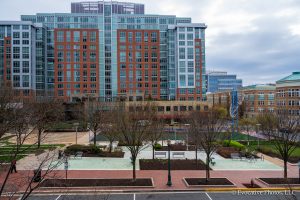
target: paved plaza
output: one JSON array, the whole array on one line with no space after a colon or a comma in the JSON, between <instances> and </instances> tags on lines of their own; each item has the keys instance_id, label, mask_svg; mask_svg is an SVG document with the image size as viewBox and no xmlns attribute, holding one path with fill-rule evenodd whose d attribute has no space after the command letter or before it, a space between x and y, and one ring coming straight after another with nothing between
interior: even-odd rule
<instances>
[{"instance_id":1,"label":"paved plaza","mask_svg":"<svg viewBox=\"0 0 300 200\"><path fill-rule=\"evenodd\" d=\"M123 158L92 157L85 157L73 159L69 159L69 170L132 170L131 155L129 151L126 147L122 147L125 153ZM263 160L259 159L253 160L242 159L244 160L236 159L226 159L215 153L211 156L214 158L215 165L211 165L212 170L260 170L281 171L283 168L277 164L268 160ZM42 161L43 155L36 157L35 155L31 155L22 159L18 162L18 170L28 170L35 169L39 164L41 159ZM136 169L139 170L140 168L139 163L139 159L152 159L152 148L148 145L138 154L136 165ZM178 158L171 157L171 159L195 159L195 151L181 151L184 152L184 157ZM204 162L206 161L206 157L205 152L201 151L197 153L198 158ZM63 170L64 168L63 162L59 162L62 163L56 168L59 170ZM58 152L51 152L52 154Z\"/></svg>"}]
</instances>

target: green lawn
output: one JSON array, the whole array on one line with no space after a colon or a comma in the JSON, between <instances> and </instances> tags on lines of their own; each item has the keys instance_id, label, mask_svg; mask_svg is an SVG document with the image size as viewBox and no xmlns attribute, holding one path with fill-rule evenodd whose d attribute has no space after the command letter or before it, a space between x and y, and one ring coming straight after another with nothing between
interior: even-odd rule
<instances>
[{"instance_id":1,"label":"green lawn","mask_svg":"<svg viewBox=\"0 0 300 200\"><path fill-rule=\"evenodd\" d=\"M259 145L259 149L258 149L258 148L257 144L254 145L253 143L251 146L250 144L250 149L256 149L256 150L263 149L264 150L269 151L271 152L279 155L278 151L277 150L274 145L275 144L261 144ZM299 157L300 159L300 147L297 147L293 152L291 155L293 157Z\"/></svg>"},{"instance_id":2,"label":"green lawn","mask_svg":"<svg viewBox=\"0 0 300 200\"><path fill-rule=\"evenodd\" d=\"M270 156L272 157L276 157L280 159L282 158L280 154L275 146L273 142L269 141L261 141L258 148L257 142L251 142L248 149L250 150L248 151L257 151ZM300 147L298 146L292 153L289 159L289 162L293 163L297 163L299 161L300 155ZM247 149L247 145L245 145L246 147Z\"/></svg>"},{"instance_id":3,"label":"green lawn","mask_svg":"<svg viewBox=\"0 0 300 200\"><path fill-rule=\"evenodd\" d=\"M232 140L243 141L247 141L248 139L248 135L246 134L239 133L235 132L232 136ZM259 138L253 136L249 136L249 141L255 141Z\"/></svg>"},{"instance_id":4,"label":"green lawn","mask_svg":"<svg viewBox=\"0 0 300 200\"><path fill-rule=\"evenodd\" d=\"M31 145L23 144L19 149L19 151L16 159L18 160L22 158L23 158L29 154L39 154L46 150L59 147L63 147L65 145L61 144L42 144L38 150L36 143L35 145ZM4 146L0 146L0 162L10 162L16 151L16 145L12 144L8 144ZM4 144L6 143L1 143Z\"/></svg>"}]
</instances>

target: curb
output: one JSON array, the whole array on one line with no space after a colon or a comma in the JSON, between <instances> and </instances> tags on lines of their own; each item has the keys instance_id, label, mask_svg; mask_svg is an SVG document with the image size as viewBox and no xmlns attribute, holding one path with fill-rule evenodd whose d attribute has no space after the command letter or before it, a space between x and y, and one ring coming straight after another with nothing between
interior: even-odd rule
<instances>
[{"instance_id":1,"label":"curb","mask_svg":"<svg viewBox=\"0 0 300 200\"><path fill-rule=\"evenodd\" d=\"M228 191L226 192L239 191L285 191L287 190L300 191L300 187L291 188L285 187L287 188L281 187L277 187L279 188L208 188L204 191L215 192L224 192Z\"/></svg>"},{"instance_id":2,"label":"curb","mask_svg":"<svg viewBox=\"0 0 300 200\"><path fill-rule=\"evenodd\" d=\"M226 192L247 191L285 191L289 190L296 191L300 191L300 187L294 188L285 188L281 187L279 188L207 188L187 189L176 189L156 190L150 190L152 189L147 190L143 189L139 190L102 190L93 189L79 190L64 190L66 189L61 190L57 190L39 191L35 191L32 193L36 195L39 194L45 195L50 194L60 194L64 193L73 194L81 194L93 192L104 193L153 193L160 192L158 193L179 192ZM22 194L23 192L21 191L16 194Z\"/></svg>"}]
</instances>

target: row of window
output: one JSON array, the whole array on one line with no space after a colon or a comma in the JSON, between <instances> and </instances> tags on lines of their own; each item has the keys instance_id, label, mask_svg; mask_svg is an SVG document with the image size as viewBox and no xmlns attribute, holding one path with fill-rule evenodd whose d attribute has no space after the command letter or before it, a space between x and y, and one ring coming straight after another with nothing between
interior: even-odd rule
<instances>
[{"instance_id":1,"label":"row of window","mask_svg":"<svg viewBox=\"0 0 300 200\"><path fill-rule=\"evenodd\" d=\"M67 96L71 96L71 90L63 91L65 90L58 90L58 96L60 97ZM94 94L98 92L95 90L89 90L91 91L87 90L83 90L83 91L78 90L74 90L73 93L73 94L77 95L75 94L81 94L83 92L84 94L89 93L94 93Z\"/></svg>"},{"instance_id":2,"label":"row of window","mask_svg":"<svg viewBox=\"0 0 300 200\"><path fill-rule=\"evenodd\" d=\"M179 59L187 59L185 58L190 59L194 59L194 48L179 48Z\"/></svg>"},{"instance_id":3,"label":"row of window","mask_svg":"<svg viewBox=\"0 0 300 200\"><path fill-rule=\"evenodd\" d=\"M23 40L19 41L21 40L13 40L13 44L16 45L21 45L21 41L22 41L22 46L23 45L29 45L29 40Z\"/></svg>"},{"instance_id":4,"label":"row of window","mask_svg":"<svg viewBox=\"0 0 300 200\"><path fill-rule=\"evenodd\" d=\"M59 42L82 42L96 42L97 40L97 32L95 31L89 31L91 32L83 31L57 31L56 41Z\"/></svg>"},{"instance_id":5,"label":"row of window","mask_svg":"<svg viewBox=\"0 0 300 200\"><path fill-rule=\"evenodd\" d=\"M72 85L73 87L74 88L82 88L80 87L84 88L88 88L88 87L92 88L96 88L98 86L95 84L82 84L78 83L76 84L58 84L57 86L58 88L62 88L66 87L67 88L71 88Z\"/></svg>"},{"instance_id":6,"label":"row of window","mask_svg":"<svg viewBox=\"0 0 300 200\"><path fill-rule=\"evenodd\" d=\"M13 86L16 87L29 87L29 75L23 75L22 78L22 82L21 84L20 79L21 77L18 75L14 75L13 78Z\"/></svg>"},{"instance_id":7,"label":"row of window","mask_svg":"<svg viewBox=\"0 0 300 200\"><path fill-rule=\"evenodd\" d=\"M267 111L270 112L274 112L274 108L266 108L268 109L259 107L257 109L258 112L263 112ZM254 107L250 107L248 111L249 112L255 112L255 111Z\"/></svg>"},{"instance_id":8,"label":"row of window","mask_svg":"<svg viewBox=\"0 0 300 200\"><path fill-rule=\"evenodd\" d=\"M58 76L57 79L58 82L72 82L72 78L70 77L66 77L66 78ZM85 82L88 82L88 77L77 77L79 78L74 78L76 82L79 81L80 81L80 79ZM89 80L91 82L97 82L97 78L95 77L90 77Z\"/></svg>"},{"instance_id":9,"label":"row of window","mask_svg":"<svg viewBox=\"0 0 300 200\"><path fill-rule=\"evenodd\" d=\"M147 32L135 32L135 34L132 32L125 32L121 31L119 35L120 35L120 42L130 42L130 43L134 41L138 43L142 42L158 42L158 33L156 32L151 32L150 34Z\"/></svg>"},{"instance_id":10,"label":"row of window","mask_svg":"<svg viewBox=\"0 0 300 200\"><path fill-rule=\"evenodd\" d=\"M77 64L79 63L73 64L69 64L59 63L57 66L58 69L68 69L66 70L75 69L79 69L83 68L84 69L89 68L94 69L98 66L97 65L96 63L85 64L87 63L81 64Z\"/></svg>"},{"instance_id":11,"label":"row of window","mask_svg":"<svg viewBox=\"0 0 300 200\"><path fill-rule=\"evenodd\" d=\"M23 40L25 38L29 38L30 35L29 32L21 32L23 33L19 32L13 32L13 39L17 39L21 38L22 35Z\"/></svg>"},{"instance_id":12,"label":"row of window","mask_svg":"<svg viewBox=\"0 0 300 200\"><path fill-rule=\"evenodd\" d=\"M150 83L136 83L135 85L132 83L127 84L125 83L121 83L120 86L121 89L129 88L130 89L137 88L141 88L146 87L144 88L149 88L150 85L152 88L157 88L158 86L158 84L156 83L148 84Z\"/></svg>"},{"instance_id":13,"label":"row of window","mask_svg":"<svg viewBox=\"0 0 300 200\"><path fill-rule=\"evenodd\" d=\"M13 25L13 30L21 30L19 29L25 30L29 30L29 25Z\"/></svg>"},{"instance_id":14,"label":"row of window","mask_svg":"<svg viewBox=\"0 0 300 200\"><path fill-rule=\"evenodd\" d=\"M140 45L132 46L134 45L120 45L120 50L126 51L127 49L129 50L156 50L160 48L158 45L155 44L151 46L145 45L144 46ZM135 49L134 48L135 46Z\"/></svg>"},{"instance_id":15,"label":"row of window","mask_svg":"<svg viewBox=\"0 0 300 200\"><path fill-rule=\"evenodd\" d=\"M78 44L72 45L69 44L65 45L57 45L56 48L60 50L81 50L79 49L87 50L85 49L93 50L97 50L97 46L93 44L89 45L84 45L84 44L82 45Z\"/></svg>"},{"instance_id":16,"label":"row of window","mask_svg":"<svg viewBox=\"0 0 300 200\"><path fill-rule=\"evenodd\" d=\"M97 56L96 58L97 53L95 52L89 52L89 53L86 51L81 52L79 51L73 51L73 59L72 57L72 53L69 51L66 52L62 51L58 51L57 54L57 61L60 62L72 62L70 61L76 62L80 62L81 60L85 62L89 61L90 62L96 62ZM65 58L66 55L66 60Z\"/></svg>"},{"instance_id":17,"label":"row of window","mask_svg":"<svg viewBox=\"0 0 300 200\"><path fill-rule=\"evenodd\" d=\"M300 95L300 89L290 89L286 90L278 90L277 93L277 97L286 97L284 96L293 97L299 97Z\"/></svg>"},{"instance_id":18,"label":"row of window","mask_svg":"<svg viewBox=\"0 0 300 200\"><path fill-rule=\"evenodd\" d=\"M197 107L191 106L158 106L157 108L158 112L165 112L180 111L195 111L193 110L199 111L201 110L201 106L199 105L195 106ZM204 110L208 110L208 107L207 106L203 106Z\"/></svg>"}]
</instances>

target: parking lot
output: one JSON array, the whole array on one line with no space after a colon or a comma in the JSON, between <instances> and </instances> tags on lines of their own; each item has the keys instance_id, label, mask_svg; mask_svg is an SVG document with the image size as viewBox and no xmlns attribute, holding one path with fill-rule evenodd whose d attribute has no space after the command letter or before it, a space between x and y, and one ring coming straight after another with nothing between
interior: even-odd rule
<instances>
[{"instance_id":1,"label":"parking lot","mask_svg":"<svg viewBox=\"0 0 300 200\"><path fill-rule=\"evenodd\" d=\"M288 194L289 191L284 192L272 191L257 191L259 192L251 191L242 191L238 192L224 192L220 193L218 192L212 193L202 192L178 192L148 193L128 193L106 194L98 194L93 192L86 194L79 194L77 195L73 194L51 195L43 195L31 196L28 200L241 200L274 200L295 200L300 199L300 192L294 192L293 195Z\"/></svg>"}]
</instances>

